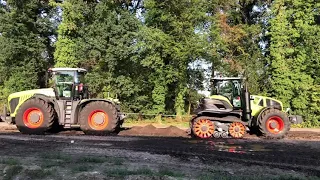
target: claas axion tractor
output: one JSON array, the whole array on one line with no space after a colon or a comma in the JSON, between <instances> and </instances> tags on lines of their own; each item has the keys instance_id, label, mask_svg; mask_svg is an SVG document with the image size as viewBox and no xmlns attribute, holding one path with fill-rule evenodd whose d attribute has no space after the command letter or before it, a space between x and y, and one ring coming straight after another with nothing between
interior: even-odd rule
<instances>
[{"instance_id":1,"label":"claas axion tractor","mask_svg":"<svg viewBox=\"0 0 320 180\"><path fill-rule=\"evenodd\" d=\"M15 124L21 133L32 134L42 134L51 130L62 129L80 128L85 134L102 135L118 131L122 123L125 116L124 114L120 112L120 106L117 99L90 99L87 86L84 85L86 70L81 68L50 68L46 74L48 82L51 84L49 88L30 90L10 94L8 98L8 106L5 110L5 120L10 123Z\"/></svg>"},{"instance_id":2,"label":"claas axion tractor","mask_svg":"<svg viewBox=\"0 0 320 180\"><path fill-rule=\"evenodd\" d=\"M288 132L292 123L297 124L302 123L303 120L301 116L287 114L289 108L285 111L281 101L268 97L254 95L250 95L248 88L248 84L245 78L233 77L218 77L213 79L214 86L212 96L201 98L199 102L198 107L195 111L195 116L191 119L189 132L193 137L200 138L226 138L230 137L237 138L242 138L247 132L252 133L265 138L279 139L283 138Z\"/></svg>"}]
</instances>

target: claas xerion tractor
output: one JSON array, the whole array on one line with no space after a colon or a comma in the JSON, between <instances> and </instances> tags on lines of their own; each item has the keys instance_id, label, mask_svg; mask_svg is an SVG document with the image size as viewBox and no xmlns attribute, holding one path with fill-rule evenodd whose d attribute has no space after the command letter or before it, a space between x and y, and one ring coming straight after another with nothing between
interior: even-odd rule
<instances>
[{"instance_id":1,"label":"claas xerion tractor","mask_svg":"<svg viewBox=\"0 0 320 180\"><path fill-rule=\"evenodd\" d=\"M10 94L8 98L8 106L7 111L5 108L5 120L10 123L15 124L21 133L32 134L41 134L56 129L63 129L80 128L85 134L102 135L117 132L123 122L124 116L120 111L120 106L117 99L93 99L89 98L89 94L87 86L84 85L86 70L81 68L51 68L46 74L47 84L51 84L49 88L30 90Z\"/></svg>"},{"instance_id":2,"label":"claas xerion tractor","mask_svg":"<svg viewBox=\"0 0 320 180\"><path fill-rule=\"evenodd\" d=\"M286 112L290 111L289 107L285 112L282 102L273 98L254 95L250 95L248 88L248 84L244 78L234 77L229 78L227 77L213 78L213 84L214 88L211 97L205 97L200 99L198 107L195 111L195 115L190 122L190 132L192 136L200 138L220 138L218 137L226 138L230 137L237 138L241 138L248 132L267 138L278 139L285 137L289 130L292 123L297 124L302 123L302 117L297 115L290 115Z\"/></svg>"}]
</instances>

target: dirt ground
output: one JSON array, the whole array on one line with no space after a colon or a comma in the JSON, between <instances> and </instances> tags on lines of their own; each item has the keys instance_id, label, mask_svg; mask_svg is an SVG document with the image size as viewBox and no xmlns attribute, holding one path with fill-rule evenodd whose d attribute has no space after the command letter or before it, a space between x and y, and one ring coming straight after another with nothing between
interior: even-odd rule
<instances>
[{"instance_id":1,"label":"dirt ground","mask_svg":"<svg viewBox=\"0 0 320 180\"><path fill-rule=\"evenodd\" d=\"M180 137L191 138L187 133L187 128L179 128L175 126L171 125L167 126L165 125L151 124L146 124L148 125L125 126L123 131L122 131L117 135L122 136L146 136L169 137ZM316 129L314 128L310 129L306 128L292 128L285 139L290 140L295 140L320 141L320 129ZM10 125L4 122L0 122L0 133L9 132L19 132L15 125ZM64 131L59 134L67 134L71 135L78 134L84 134L80 131L70 130L72 131ZM247 139L260 139L255 135L246 134L244 138Z\"/></svg>"},{"instance_id":2,"label":"dirt ground","mask_svg":"<svg viewBox=\"0 0 320 180\"><path fill-rule=\"evenodd\" d=\"M293 129L285 139L279 140L269 140L261 139L253 135L248 135L242 139L217 139L199 140L190 138L185 130L172 126L164 128L158 128L152 125L128 128L120 132L118 136L91 136L85 135L80 131L67 131L56 134L42 135L24 135L19 133L15 127L0 123L0 179L131 179L254 179L320 179L320 132Z\"/></svg>"}]
</instances>

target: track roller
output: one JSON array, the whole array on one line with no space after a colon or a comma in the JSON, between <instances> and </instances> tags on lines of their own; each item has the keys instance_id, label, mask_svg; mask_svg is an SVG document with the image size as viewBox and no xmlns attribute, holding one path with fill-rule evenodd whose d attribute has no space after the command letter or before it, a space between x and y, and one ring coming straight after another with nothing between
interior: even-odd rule
<instances>
[{"instance_id":1,"label":"track roller","mask_svg":"<svg viewBox=\"0 0 320 180\"><path fill-rule=\"evenodd\" d=\"M228 133L226 132L222 132L221 135L222 138L228 138Z\"/></svg>"},{"instance_id":2,"label":"track roller","mask_svg":"<svg viewBox=\"0 0 320 180\"><path fill-rule=\"evenodd\" d=\"M246 132L246 128L242 123L238 122L234 122L232 123L231 123L229 127L229 131L230 135L234 138L242 138Z\"/></svg>"},{"instance_id":3,"label":"track roller","mask_svg":"<svg viewBox=\"0 0 320 180\"><path fill-rule=\"evenodd\" d=\"M219 138L220 136L220 132L216 131L215 131L213 135L214 138Z\"/></svg>"}]
</instances>

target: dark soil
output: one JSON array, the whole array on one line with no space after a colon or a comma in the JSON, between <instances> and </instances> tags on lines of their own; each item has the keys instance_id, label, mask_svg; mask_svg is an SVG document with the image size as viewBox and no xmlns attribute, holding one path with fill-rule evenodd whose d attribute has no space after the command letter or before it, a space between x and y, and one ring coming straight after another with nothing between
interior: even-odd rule
<instances>
[{"instance_id":1,"label":"dark soil","mask_svg":"<svg viewBox=\"0 0 320 180\"><path fill-rule=\"evenodd\" d=\"M170 126L166 128L156 128L155 126L151 125L146 125L148 126L141 127L137 126L120 132L119 135L122 136L150 136L169 137L188 137L188 135L186 131L184 130L182 130L174 126Z\"/></svg>"},{"instance_id":2,"label":"dark soil","mask_svg":"<svg viewBox=\"0 0 320 180\"><path fill-rule=\"evenodd\" d=\"M154 126L150 124L151 125L141 126L136 126L129 128L125 128L117 134L120 136L147 136L168 137L177 137L192 138L188 135L187 131L174 126L170 126L166 128L157 128ZM316 141L320 141L320 130L315 132L303 130L304 131L290 131L286 137L285 139L292 140L299 140ZM6 123L1 122L3 123L0 123L0 133L19 132L14 125L9 125ZM66 130L59 133L57 134L68 135L83 135L84 133L79 129L77 130ZM243 139L261 139L255 135L246 134Z\"/></svg>"},{"instance_id":3,"label":"dark soil","mask_svg":"<svg viewBox=\"0 0 320 180\"><path fill-rule=\"evenodd\" d=\"M49 153L69 153L73 156L81 156L85 154L96 156L123 156L125 150L130 157L134 154L138 154L136 158L141 158L145 161L157 155L166 155L187 163L193 164L193 159L197 159L201 164L210 166L211 164L228 163L232 163L241 164L241 166L260 166L272 168L277 168L291 171L304 173L308 175L320 177L320 133L316 132L300 131L291 131L285 139L279 140L269 140L260 138L254 135L247 134L243 139L210 139L202 140L191 138L188 136L186 131L173 126L165 128L157 128L151 125L141 127L134 127L121 131L118 136L93 136L85 135L80 131L65 131L58 134L40 135L24 135L18 132L11 127L8 129L0 129L0 153L2 157L7 156L14 156L22 159L30 157L37 157Z\"/></svg>"},{"instance_id":4,"label":"dark soil","mask_svg":"<svg viewBox=\"0 0 320 180\"><path fill-rule=\"evenodd\" d=\"M320 176L320 142L316 141L273 140L253 139L216 139L200 140L187 138L167 137L140 137L102 136L74 135L67 136L65 135L23 135L19 133L0 134L0 154L3 156L13 156L22 158L32 157L36 157L42 154L53 153L57 152L70 154L74 156L81 156L86 153L95 156L106 156L111 150L112 156L123 155L122 151L126 151L137 153L139 152L157 155L168 155L188 163L192 163L191 159L197 158L203 164L218 164L224 162L242 164L242 166L251 166L256 165L295 171L305 173L312 176ZM156 131L153 135L160 132ZM154 129L152 126L148 128Z\"/></svg>"},{"instance_id":5,"label":"dark soil","mask_svg":"<svg viewBox=\"0 0 320 180\"><path fill-rule=\"evenodd\" d=\"M320 140L320 133L318 132L302 131L291 131L290 133L289 131L287 138L290 139L294 139L298 140L302 139L315 140Z\"/></svg>"}]
</instances>

